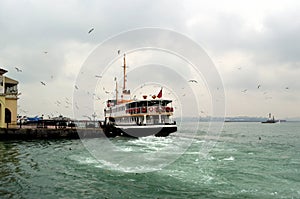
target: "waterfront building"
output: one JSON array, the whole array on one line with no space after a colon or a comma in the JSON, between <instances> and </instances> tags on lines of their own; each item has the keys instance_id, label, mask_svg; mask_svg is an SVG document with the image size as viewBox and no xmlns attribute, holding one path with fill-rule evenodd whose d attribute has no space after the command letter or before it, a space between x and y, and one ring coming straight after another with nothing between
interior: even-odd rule
<instances>
[{"instance_id":1,"label":"waterfront building","mask_svg":"<svg viewBox=\"0 0 300 199\"><path fill-rule=\"evenodd\" d=\"M0 69L0 128L5 128L9 127L10 124L16 124L17 122L17 110L18 90L17 86L19 82L15 80L5 76L4 75L7 71L1 68Z\"/></svg>"}]
</instances>

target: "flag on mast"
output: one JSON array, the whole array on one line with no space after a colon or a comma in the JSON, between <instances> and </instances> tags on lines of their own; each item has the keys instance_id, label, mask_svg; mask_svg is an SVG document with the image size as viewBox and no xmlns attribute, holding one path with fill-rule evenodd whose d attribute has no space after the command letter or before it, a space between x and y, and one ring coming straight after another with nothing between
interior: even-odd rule
<instances>
[{"instance_id":1,"label":"flag on mast","mask_svg":"<svg viewBox=\"0 0 300 199\"><path fill-rule=\"evenodd\" d=\"M158 92L157 98L161 98L162 96L162 87L159 93Z\"/></svg>"}]
</instances>

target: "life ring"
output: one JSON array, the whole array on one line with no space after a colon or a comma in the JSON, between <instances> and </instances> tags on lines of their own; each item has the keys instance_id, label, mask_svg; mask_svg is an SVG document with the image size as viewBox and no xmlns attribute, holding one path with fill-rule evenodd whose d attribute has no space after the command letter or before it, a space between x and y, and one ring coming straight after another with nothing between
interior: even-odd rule
<instances>
[{"instance_id":1,"label":"life ring","mask_svg":"<svg viewBox=\"0 0 300 199\"><path fill-rule=\"evenodd\" d=\"M148 108L150 112L153 112L153 107L150 107Z\"/></svg>"},{"instance_id":2,"label":"life ring","mask_svg":"<svg viewBox=\"0 0 300 199\"><path fill-rule=\"evenodd\" d=\"M142 113L146 113L147 111L146 107L142 107Z\"/></svg>"}]
</instances>

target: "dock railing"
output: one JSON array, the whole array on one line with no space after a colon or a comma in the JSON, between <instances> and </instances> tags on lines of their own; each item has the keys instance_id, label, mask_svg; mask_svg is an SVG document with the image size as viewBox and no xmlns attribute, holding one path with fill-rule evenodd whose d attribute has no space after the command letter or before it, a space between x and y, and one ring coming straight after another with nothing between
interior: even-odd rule
<instances>
[{"instance_id":1,"label":"dock railing","mask_svg":"<svg viewBox=\"0 0 300 199\"><path fill-rule=\"evenodd\" d=\"M94 120L96 121L84 120L53 120L47 119L45 120L33 121L17 123L16 121L12 121L11 123L7 123L6 129L7 128L15 129L26 128L31 128L29 129L40 128L58 129L69 128L76 128L80 129L93 128L100 128L100 121Z\"/></svg>"}]
</instances>

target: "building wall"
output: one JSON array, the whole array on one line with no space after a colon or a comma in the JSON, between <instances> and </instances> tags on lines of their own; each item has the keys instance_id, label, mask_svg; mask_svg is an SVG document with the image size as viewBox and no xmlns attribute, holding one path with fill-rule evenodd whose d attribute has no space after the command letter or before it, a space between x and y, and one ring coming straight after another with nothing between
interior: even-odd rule
<instances>
[{"instance_id":1,"label":"building wall","mask_svg":"<svg viewBox=\"0 0 300 199\"><path fill-rule=\"evenodd\" d=\"M7 99L6 97L6 107L4 108L8 108L11 112L11 122L12 124L16 124L17 120L17 99L9 99L11 98Z\"/></svg>"},{"instance_id":2,"label":"building wall","mask_svg":"<svg viewBox=\"0 0 300 199\"><path fill-rule=\"evenodd\" d=\"M5 105L6 103L5 104L6 99L5 101L5 96L0 96L0 128L4 128L6 127L5 122Z\"/></svg>"}]
</instances>

